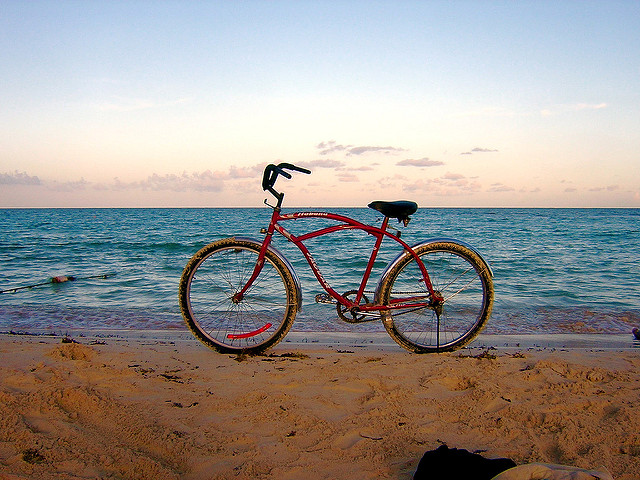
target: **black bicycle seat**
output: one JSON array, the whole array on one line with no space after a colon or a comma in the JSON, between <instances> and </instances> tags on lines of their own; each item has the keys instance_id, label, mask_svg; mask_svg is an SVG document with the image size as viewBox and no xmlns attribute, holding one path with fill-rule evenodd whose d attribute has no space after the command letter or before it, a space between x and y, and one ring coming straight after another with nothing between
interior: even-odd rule
<instances>
[{"instance_id":1,"label":"black bicycle seat","mask_svg":"<svg viewBox=\"0 0 640 480\"><path fill-rule=\"evenodd\" d=\"M417 211L418 206L415 202L407 201L395 201L391 202L383 201L374 201L369 204L368 207L380 212L387 217L396 218L400 221L408 220L409 216Z\"/></svg>"}]
</instances>

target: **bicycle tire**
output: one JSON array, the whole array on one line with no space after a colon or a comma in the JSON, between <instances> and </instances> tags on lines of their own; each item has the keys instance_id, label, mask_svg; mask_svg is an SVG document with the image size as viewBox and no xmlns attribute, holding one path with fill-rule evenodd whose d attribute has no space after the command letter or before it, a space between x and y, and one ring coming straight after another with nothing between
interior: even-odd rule
<instances>
[{"instance_id":1,"label":"bicycle tire","mask_svg":"<svg viewBox=\"0 0 640 480\"><path fill-rule=\"evenodd\" d=\"M492 276L487 264L474 252L464 246L451 242L435 242L417 248L416 253L425 265L434 289L442 295L445 300L438 313L434 307L416 309L382 310L383 324L391 337L404 348L413 352L420 353L450 352L463 347L473 340L484 327L490 316L493 307L494 291ZM407 255L393 267L380 287L380 304L389 305L393 298L398 298L409 294L414 298L419 295L429 298L429 294L423 280L421 272L415 258L411 255Z\"/></svg>"},{"instance_id":2,"label":"bicycle tire","mask_svg":"<svg viewBox=\"0 0 640 480\"><path fill-rule=\"evenodd\" d=\"M204 247L195 254L186 265L179 283L179 304L184 320L191 331L202 343L221 353L252 354L259 353L277 344L289 331L297 313L297 299L294 278L284 263L273 252L267 251L263 268L240 302L234 302L233 297L245 284L252 274L260 251L260 244L230 238L217 241Z\"/></svg>"}]
</instances>

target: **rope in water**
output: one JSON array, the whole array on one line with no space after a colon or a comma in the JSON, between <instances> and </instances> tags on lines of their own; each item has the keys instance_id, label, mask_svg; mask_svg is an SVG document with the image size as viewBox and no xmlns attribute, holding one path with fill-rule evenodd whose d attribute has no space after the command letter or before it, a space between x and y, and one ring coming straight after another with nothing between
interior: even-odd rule
<instances>
[{"instance_id":1,"label":"rope in water","mask_svg":"<svg viewBox=\"0 0 640 480\"><path fill-rule=\"evenodd\" d=\"M0 290L0 294L5 293L14 293L21 290L29 289L40 286L46 285L63 283L72 281L94 279L104 279L108 278L114 274L103 274L101 275L97 275L85 277L77 277L69 275L52 277L48 281L31 285L23 286L2 290Z\"/></svg>"}]
</instances>

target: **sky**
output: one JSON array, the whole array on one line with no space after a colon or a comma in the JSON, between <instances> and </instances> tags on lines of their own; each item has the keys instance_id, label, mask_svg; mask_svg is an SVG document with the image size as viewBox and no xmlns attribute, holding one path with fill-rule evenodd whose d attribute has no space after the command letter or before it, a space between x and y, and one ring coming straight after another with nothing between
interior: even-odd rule
<instances>
[{"instance_id":1,"label":"sky","mask_svg":"<svg viewBox=\"0 0 640 480\"><path fill-rule=\"evenodd\" d=\"M285 162L310 168L313 174L279 179L276 188L286 194L284 205L305 207L364 206L374 200L413 200L423 207L640 207L640 1L565 1L311 0L284 1L0 0L0 207L208 207L261 206L267 195L261 188L262 171L267 164Z\"/></svg>"}]
</instances>

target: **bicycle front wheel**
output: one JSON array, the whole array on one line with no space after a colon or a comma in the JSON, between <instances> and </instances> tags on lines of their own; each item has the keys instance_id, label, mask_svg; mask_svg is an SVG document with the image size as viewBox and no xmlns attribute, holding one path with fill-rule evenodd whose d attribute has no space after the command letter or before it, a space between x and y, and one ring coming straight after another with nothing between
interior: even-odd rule
<instances>
[{"instance_id":1,"label":"bicycle front wheel","mask_svg":"<svg viewBox=\"0 0 640 480\"><path fill-rule=\"evenodd\" d=\"M447 352L463 347L475 338L487 322L493 306L494 290L491 273L483 260L473 251L459 244L450 242L437 242L420 247L415 251L426 268L433 287L445 300L442 304L419 308L407 306L402 308L402 303L414 303L430 301L430 296L415 258L409 254L391 270L380 288L380 304L401 307L382 311L382 317L386 330L395 341L405 348L416 353Z\"/></svg>"},{"instance_id":2,"label":"bicycle front wheel","mask_svg":"<svg viewBox=\"0 0 640 480\"><path fill-rule=\"evenodd\" d=\"M194 335L207 346L223 353L258 353L274 345L284 337L290 328L297 312L297 300L295 282L287 266L274 254L267 250L264 264L257 278L239 301L233 297L244 287L254 271L259 255L260 245L231 238L215 242L199 250L186 265L179 284L179 303L184 320Z\"/></svg>"}]
</instances>

